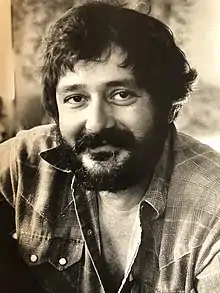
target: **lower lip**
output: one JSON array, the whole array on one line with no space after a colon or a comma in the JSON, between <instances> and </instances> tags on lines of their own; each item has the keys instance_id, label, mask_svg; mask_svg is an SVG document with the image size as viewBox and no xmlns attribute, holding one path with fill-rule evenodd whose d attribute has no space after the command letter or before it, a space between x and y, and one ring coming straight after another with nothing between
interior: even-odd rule
<instances>
[{"instance_id":1,"label":"lower lip","mask_svg":"<svg viewBox=\"0 0 220 293\"><path fill-rule=\"evenodd\" d=\"M119 150L119 148L108 145L103 146L97 147L89 151L91 151L91 153L107 152L113 152Z\"/></svg>"}]
</instances>

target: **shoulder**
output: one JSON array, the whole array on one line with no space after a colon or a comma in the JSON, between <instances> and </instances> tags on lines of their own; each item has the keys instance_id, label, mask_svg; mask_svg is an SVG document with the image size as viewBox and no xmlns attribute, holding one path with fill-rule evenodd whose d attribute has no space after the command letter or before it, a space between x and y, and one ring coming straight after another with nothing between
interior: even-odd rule
<instances>
[{"instance_id":1,"label":"shoulder","mask_svg":"<svg viewBox=\"0 0 220 293\"><path fill-rule=\"evenodd\" d=\"M37 154L42 151L49 149L56 146L58 144L57 140L58 140L56 132L56 124L50 124L38 126L28 130L23 130L19 132L16 136L6 141L0 145L0 152L5 154L9 154L14 157L28 157Z\"/></svg>"},{"instance_id":2,"label":"shoulder","mask_svg":"<svg viewBox=\"0 0 220 293\"><path fill-rule=\"evenodd\" d=\"M201 211L205 211L218 217L220 217L220 154L210 147L187 135L182 133L177 133L174 142L174 166L171 181L171 197L178 197L181 203L187 207L192 211L198 208Z\"/></svg>"},{"instance_id":3,"label":"shoulder","mask_svg":"<svg viewBox=\"0 0 220 293\"><path fill-rule=\"evenodd\" d=\"M14 142L17 146L19 150L21 148L26 149L30 152L40 152L48 149L53 147L57 145L57 141L56 126L55 124L47 124L49 125L44 125L38 126L28 130L23 130L19 132L18 133L14 139Z\"/></svg>"},{"instance_id":4,"label":"shoulder","mask_svg":"<svg viewBox=\"0 0 220 293\"><path fill-rule=\"evenodd\" d=\"M204 259L208 256L210 260L214 251L212 248L213 245L219 249L220 221L220 154L210 147L191 137L185 134L179 133L174 133L174 159L173 170L169 186L166 204L163 239L168 247L173 247L173 250L168 260L170 263L174 259L180 259L187 254L196 252L195 264L199 267L204 265Z\"/></svg>"},{"instance_id":5,"label":"shoulder","mask_svg":"<svg viewBox=\"0 0 220 293\"><path fill-rule=\"evenodd\" d=\"M181 169L186 171L191 175L195 174L203 177L205 176L210 177L214 176L216 179L220 179L220 153L214 150L208 145L204 144L190 136L183 133L177 133L176 137L174 140L174 152L175 160L174 169Z\"/></svg>"},{"instance_id":6,"label":"shoulder","mask_svg":"<svg viewBox=\"0 0 220 293\"><path fill-rule=\"evenodd\" d=\"M26 141L33 140L31 141L39 140L43 140L43 141L47 140L51 138L56 138L55 132L56 126L56 124L45 124L47 125L43 125L37 126L27 130L23 130L19 131L15 137L16 140L22 140Z\"/></svg>"}]
</instances>

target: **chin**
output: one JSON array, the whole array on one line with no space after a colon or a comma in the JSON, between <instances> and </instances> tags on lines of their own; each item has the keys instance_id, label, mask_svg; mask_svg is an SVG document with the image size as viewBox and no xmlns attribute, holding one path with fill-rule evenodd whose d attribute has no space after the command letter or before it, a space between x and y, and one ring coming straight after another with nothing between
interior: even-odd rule
<instances>
[{"instance_id":1,"label":"chin","mask_svg":"<svg viewBox=\"0 0 220 293\"><path fill-rule=\"evenodd\" d=\"M89 152L82 154L81 160L83 166L91 176L93 176L105 174L109 174L109 176L112 172L116 172L120 169L124 167L123 166L130 157L131 154L126 150L122 150L118 152L102 152L94 154L90 152Z\"/></svg>"},{"instance_id":2,"label":"chin","mask_svg":"<svg viewBox=\"0 0 220 293\"><path fill-rule=\"evenodd\" d=\"M98 191L109 191L115 193L120 190L125 190L138 184L143 178L143 177L147 176L146 171L146 162L143 156L137 158L137 153L132 153L124 149L117 152L105 154L97 153L94 157L94 153L90 152L85 152L81 154L78 158L80 162L81 167L77 170L76 175L78 182L83 189Z\"/></svg>"}]
</instances>

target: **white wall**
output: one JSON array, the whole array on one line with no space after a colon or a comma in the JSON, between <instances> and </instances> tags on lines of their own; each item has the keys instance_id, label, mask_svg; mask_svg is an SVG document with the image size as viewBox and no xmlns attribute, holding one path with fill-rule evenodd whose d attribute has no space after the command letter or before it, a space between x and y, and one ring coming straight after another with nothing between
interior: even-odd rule
<instances>
[{"instance_id":1,"label":"white wall","mask_svg":"<svg viewBox=\"0 0 220 293\"><path fill-rule=\"evenodd\" d=\"M192 61L203 79L208 82L220 86L220 0L212 0L208 1L204 0L198 0L196 6L194 17L192 18L191 31L191 41L189 45L189 51Z\"/></svg>"},{"instance_id":2,"label":"white wall","mask_svg":"<svg viewBox=\"0 0 220 293\"><path fill-rule=\"evenodd\" d=\"M6 107L6 111L5 112L11 116L13 115L12 108L13 101L14 95L14 87L13 56L12 50L11 27L11 4L10 0L0 0L0 96L2 96L4 100L3 101ZM10 126L8 124L7 129L9 130Z\"/></svg>"}]
</instances>

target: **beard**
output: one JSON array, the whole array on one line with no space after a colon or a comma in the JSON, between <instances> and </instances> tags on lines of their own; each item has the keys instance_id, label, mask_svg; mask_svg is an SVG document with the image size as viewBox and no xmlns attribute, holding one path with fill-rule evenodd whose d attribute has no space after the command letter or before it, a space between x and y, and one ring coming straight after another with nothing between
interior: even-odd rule
<instances>
[{"instance_id":1,"label":"beard","mask_svg":"<svg viewBox=\"0 0 220 293\"><path fill-rule=\"evenodd\" d=\"M115 127L102 130L99 134L81 132L75 139L73 147L62 134L58 126L59 137L61 148L67 158L76 179L75 181L77 185L86 190L115 192L133 187L140 183L144 180L149 181L152 176L155 166L162 152L167 134L167 128L156 125L154 125L144 138L137 140L131 132L127 130L122 130ZM102 151L102 147L107 145L113 148L107 151ZM93 151L97 148L100 148L100 151ZM88 161L91 163L89 167Z\"/></svg>"}]
</instances>

